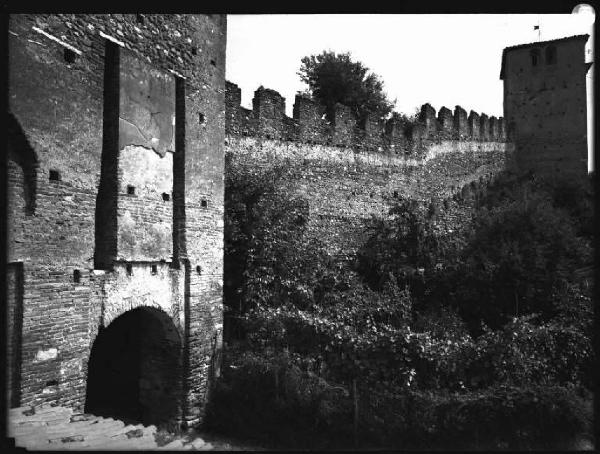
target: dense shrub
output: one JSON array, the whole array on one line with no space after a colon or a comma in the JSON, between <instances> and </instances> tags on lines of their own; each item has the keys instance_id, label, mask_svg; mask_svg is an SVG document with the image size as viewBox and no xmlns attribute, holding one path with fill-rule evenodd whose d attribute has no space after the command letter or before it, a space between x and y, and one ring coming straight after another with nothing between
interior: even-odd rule
<instances>
[{"instance_id":1,"label":"dense shrub","mask_svg":"<svg viewBox=\"0 0 600 454\"><path fill-rule=\"evenodd\" d=\"M555 314L550 301L555 290L575 281L573 271L591 262L591 252L588 242L578 236L576 222L567 211L556 206L550 194L533 182L527 181L509 189L510 193L493 204L481 207L476 213L474 221L474 231L461 257L461 265L454 275L456 285L452 296L463 317L474 326L481 319L493 328L498 328L515 316L538 313L547 320Z\"/></svg>"},{"instance_id":2,"label":"dense shrub","mask_svg":"<svg viewBox=\"0 0 600 454\"><path fill-rule=\"evenodd\" d=\"M417 449L569 449L574 439L590 433L591 409L589 395L583 395L575 389L556 386L529 386L523 387L495 386L471 392L427 391L407 388L401 391L380 384L358 388L358 446L365 448ZM208 428L254 440L270 447L305 449L340 449L353 447L353 399L347 384L335 385L312 373L302 370L287 356L267 349L257 353L238 353L225 365L223 377L214 391L207 415Z\"/></svg>"},{"instance_id":3,"label":"dense shrub","mask_svg":"<svg viewBox=\"0 0 600 454\"><path fill-rule=\"evenodd\" d=\"M467 372L472 387L483 387L504 384L526 386L534 384L572 386L591 385L592 346L590 337L578 329L571 326L565 326L555 322L545 323L538 325L531 322L532 316L516 318L501 330L494 331L487 329L484 335L478 338L468 361Z\"/></svg>"},{"instance_id":4,"label":"dense shrub","mask_svg":"<svg viewBox=\"0 0 600 454\"><path fill-rule=\"evenodd\" d=\"M536 313L546 320L557 314L552 299L570 285L581 283L591 275L592 251L590 245L592 212L589 182L550 183L530 177L520 177L502 173L487 189L478 191L472 222L465 224L466 228L449 236L442 236L436 232L434 221L420 205L412 201L402 201L391 210L388 218L374 221L370 238L358 253L357 270L369 285L377 289L389 272L393 273L409 285L416 310L424 311L445 306L456 307L472 333L479 336L481 320L494 329L498 329L515 317Z\"/></svg>"},{"instance_id":5,"label":"dense shrub","mask_svg":"<svg viewBox=\"0 0 600 454\"><path fill-rule=\"evenodd\" d=\"M284 446L296 448L317 448L332 447L331 443L343 444L343 440L351 440L352 409L347 390L340 386L334 386L312 373L303 371L284 353L277 353L267 348L256 353L245 351L229 352L227 363L223 366L223 377L217 384L213 392L206 418L207 429L258 441L269 446Z\"/></svg>"},{"instance_id":6,"label":"dense shrub","mask_svg":"<svg viewBox=\"0 0 600 454\"><path fill-rule=\"evenodd\" d=\"M579 396L579 390L591 387L592 305L590 283L590 217L585 217L589 194L574 182L565 191L529 177L502 176L486 190L477 187L474 201L478 207L468 229L442 238L432 224L438 209L404 201L392 210L390 220L375 220L371 237L358 256L356 272L335 263L320 242L307 235L308 210L305 199L284 196L285 169L257 169L237 164L226 185L235 192L226 196L226 305L237 314L243 333L239 350L228 347L222 380L216 385L206 421L212 428L247 438L262 436L260 441L295 448L342 448L352 446L354 417L358 417L362 446L406 448L551 448L585 430L590 419L589 396ZM353 410L352 382L358 386L359 413Z\"/></svg>"},{"instance_id":7,"label":"dense shrub","mask_svg":"<svg viewBox=\"0 0 600 454\"><path fill-rule=\"evenodd\" d=\"M574 438L590 432L591 408L582 396L570 389L559 387L537 387L524 388L506 387L489 388L480 392L458 393L423 391L409 391L399 396L387 396L376 393L368 393L369 402L364 405L364 438L374 444L406 449L562 449L568 449Z\"/></svg>"}]
</instances>

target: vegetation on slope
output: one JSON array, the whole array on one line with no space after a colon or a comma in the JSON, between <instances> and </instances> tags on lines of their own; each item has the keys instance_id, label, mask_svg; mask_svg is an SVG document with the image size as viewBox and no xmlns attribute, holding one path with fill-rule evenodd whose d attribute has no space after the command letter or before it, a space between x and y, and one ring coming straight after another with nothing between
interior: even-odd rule
<instances>
[{"instance_id":1,"label":"vegetation on slope","mask_svg":"<svg viewBox=\"0 0 600 454\"><path fill-rule=\"evenodd\" d=\"M472 220L462 231L441 235L435 228L431 214L409 201L401 201L386 219L374 220L372 236L360 252L353 270L335 263L309 231L307 202L285 196L285 170L267 171L236 164L227 175L226 262L230 279L226 284L228 346L222 380L215 389L207 421L214 429L253 436L282 447L335 448L351 446L409 448L558 448L590 429L592 304L590 291L591 194L586 182L560 182L552 185L531 177L502 176L478 194Z\"/></svg>"}]
</instances>

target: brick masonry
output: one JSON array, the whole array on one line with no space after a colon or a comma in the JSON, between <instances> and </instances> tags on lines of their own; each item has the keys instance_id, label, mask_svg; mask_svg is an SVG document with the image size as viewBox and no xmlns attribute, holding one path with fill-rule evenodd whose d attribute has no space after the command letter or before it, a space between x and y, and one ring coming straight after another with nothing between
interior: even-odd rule
<instances>
[{"instance_id":1,"label":"brick masonry","mask_svg":"<svg viewBox=\"0 0 600 454\"><path fill-rule=\"evenodd\" d=\"M179 403L178 420L192 424L201 421L221 340L222 316L222 290L224 125L226 16L212 15L117 15L46 14L42 15L11 15L9 23L9 252L9 304L11 323L11 392L16 398L12 406L50 403L84 409L89 356L99 329L137 307L153 307L167 315L183 341L179 354L183 365L179 380L184 390ZM18 270L22 270L22 292L19 288Z\"/></svg>"}]
</instances>

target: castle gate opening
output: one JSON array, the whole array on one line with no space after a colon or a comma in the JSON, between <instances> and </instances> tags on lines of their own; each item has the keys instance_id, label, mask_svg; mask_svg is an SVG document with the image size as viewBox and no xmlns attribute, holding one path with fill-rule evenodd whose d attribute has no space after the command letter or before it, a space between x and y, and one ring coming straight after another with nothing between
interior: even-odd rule
<instances>
[{"instance_id":1,"label":"castle gate opening","mask_svg":"<svg viewBox=\"0 0 600 454\"><path fill-rule=\"evenodd\" d=\"M164 426L177 420L180 415L182 389L181 338L171 318L162 310L149 307L141 307L126 312L100 331L93 345L89 359L85 411L96 415L118 418L126 421Z\"/></svg>"}]
</instances>

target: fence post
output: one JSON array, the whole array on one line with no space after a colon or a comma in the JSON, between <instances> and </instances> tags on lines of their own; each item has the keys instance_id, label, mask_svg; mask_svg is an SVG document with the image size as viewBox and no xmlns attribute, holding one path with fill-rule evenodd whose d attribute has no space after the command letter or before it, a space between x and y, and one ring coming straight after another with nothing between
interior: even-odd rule
<instances>
[{"instance_id":1,"label":"fence post","mask_svg":"<svg viewBox=\"0 0 600 454\"><path fill-rule=\"evenodd\" d=\"M352 389L354 413L353 429L354 435L354 442L355 448L358 448L358 429L359 411L358 402L359 404L358 396L357 383L357 379L353 377L352 384Z\"/></svg>"}]
</instances>

